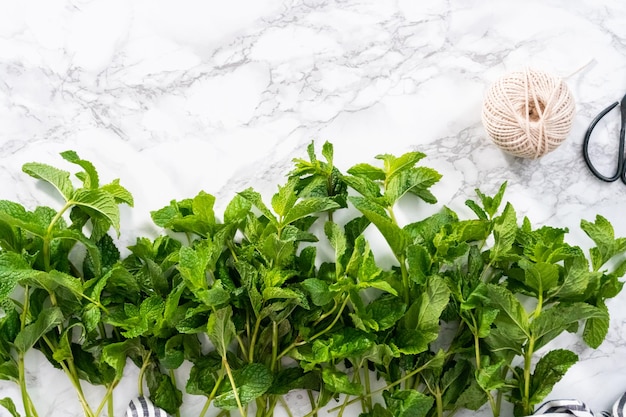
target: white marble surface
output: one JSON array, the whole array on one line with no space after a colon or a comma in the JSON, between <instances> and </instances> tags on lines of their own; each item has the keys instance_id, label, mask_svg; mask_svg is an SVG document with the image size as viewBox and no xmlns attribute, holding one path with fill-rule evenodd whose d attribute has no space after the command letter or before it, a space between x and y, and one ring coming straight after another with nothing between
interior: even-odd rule
<instances>
[{"instance_id":1,"label":"white marble surface","mask_svg":"<svg viewBox=\"0 0 626 417\"><path fill-rule=\"evenodd\" d=\"M310 140L334 142L337 165L344 170L356 162L371 161L375 154L420 150L429 155L425 162L445 175L434 191L441 203L469 216L463 203L476 187L492 194L503 180L509 181L507 199L534 223L570 227L569 241L586 247L589 243L577 224L600 213L613 223L619 236L626 236L626 185L601 183L589 174L581 156L582 136L593 115L626 93L626 3L618 0L534 1L462 0L290 0L171 1L155 0L0 1L0 198L17 200L29 206L54 203L20 168L25 161L59 162L58 152L71 148L97 165L103 178L120 178L136 197L136 208L123 211L121 245L133 243L135 236L157 234L148 213L175 199L190 197L202 189L217 196L219 202L227 202L235 191L251 186L267 196L274 192L295 157L302 157ZM490 82L507 73L531 66L566 78L578 106L570 138L554 152L538 160L522 160L502 154L487 138L479 118L483 95ZM579 345L573 346L582 359L556 387L551 397L580 398L596 410L607 408L626 390L626 347L622 336L626 328L625 293L610 302L611 326L607 340L596 352ZM30 385L42 416L78 416L80 409L70 385L36 353L29 355ZM594 153L599 163L613 164L619 117L616 112L599 129ZM120 416L134 391L133 377L115 393ZM190 397L182 415L195 415L201 401ZM0 382L0 397L19 395L13 385ZM89 395L98 398L100 392L88 389ZM574 338L559 342L571 346Z\"/></svg>"}]
</instances>

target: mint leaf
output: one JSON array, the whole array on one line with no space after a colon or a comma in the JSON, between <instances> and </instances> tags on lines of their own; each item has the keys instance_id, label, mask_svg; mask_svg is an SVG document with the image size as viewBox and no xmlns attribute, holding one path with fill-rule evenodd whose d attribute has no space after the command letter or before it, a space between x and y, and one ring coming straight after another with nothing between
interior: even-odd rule
<instances>
[{"instance_id":1,"label":"mint leaf","mask_svg":"<svg viewBox=\"0 0 626 417\"><path fill-rule=\"evenodd\" d=\"M278 222L276 218L264 203L260 194L252 189L253 188L249 188L237 194L247 200L260 211L262 215L266 217L271 223L276 225Z\"/></svg>"},{"instance_id":2,"label":"mint leaf","mask_svg":"<svg viewBox=\"0 0 626 417\"><path fill-rule=\"evenodd\" d=\"M502 373L502 369L505 364L503 360L499 362L491 365L483 366L479 369L476 376L476 380L479 386L486 392L490 392L494 390L498 389L504 386L506 382L505 378Z\"/></svg>"},{"instance_id":3,"label":"mint leaf","mask_svg":"<svg viewBox=\"0 0 626 417\"><path fill-rule=\"evenodd\" d=\"M371 165L366 163L360 163L350 168L347 172L352 175L360 177L364 177L370 180L375 181L383 181L385 178L385 172L380 168Z\"/></svg>"},{"instance_id":4,"label":"mint leaf","mask_svg":"<svg viewBox=\"0 0 626 417\"><path fill-rule=\"evenodd\" d=\"M11 415L13 417L21 417L17 410L12 398L8 397L3 397L5 398L0 399L0 406L4 407Z\"/></svg>"},{"instance_id":5,"label":"mint leaf","mask_svg":"<svg viewBox=\"0 0 626 417\"><path fill-rule=\"evenodd\" d=\"M251 202L247 199L240 195L236 195L229 203L226 208L224 212L224 221L226 224L235 223L244 220L249 212L252 206Z\"/></svg>"},{"instance_id":6,"label":"mint leaf","mask_svg":"<svg viewBox=\"0 0 626 417\"><path fill-rule=\"evenodd\" d=\"M360 395L363 391L363 386L358 383L349 381L349 376L342 372L328 368L322 370L322 378L325 385L325 388L335 393L341 393L351 395Z\"/></svg>"},{"instance_id":7,"label":"mint leaf","mask_svg":"<svg viewBox=\"0 0 626 417\"><path fill-rule=\"evenodd\" d=\"M305 217L316 213L323 212L339 208L340 206L338 203L329 198L319 197L309 197L311 198L304 199L300 202L291 208L289 210L285 215L281 224L285 225L290 224Z\"/></svg>"},{"instance_id":8,"label":"mint leaf","mask_svg":"<svg viewBox=\"0 0 626 417\"><path fill-rule=\"evenodd\" d=\"M387 182L385 192L385 196L390 206L394 204L403 196L408 192L416 195L426 202L432 204L437 202L436 198L428 189L441 179L441 174L430 168L420 167L403 170L392 176Z\"/></svg>"},{"instance_id":9,"label":"mint leaf","mask_svg":"<svg viewBox=\"0 0 626 417\"><path fill-rule=\"evenodd\" d=\"M376 156L375 158L384 162L384 170L386 174L387 180L391 179L396 174L414 166L418 162L426 156L424 153L418 152L408 152L398 157L396 157L390 154L381 154Z\"/></svg>"},{"instance_id":10,"label":"mint leaf","mask_svg":"<svg viewBox=\"0 0 626 417\"><path fill-rule=\"evenodd\" d=\"M74 192L74 188L71 182L69 172L61 170L49 165L41 163L31 162L23 165L22 170L27 174L37 179L44 180L56 188L68 202L72 197Z\"/></svg>"},{"instance_id":11,"label":"mint leaf","mask_svg":"<svg viewBox=\"0 0 626 417\"><path fill-rule=\"evenodd\" d=\"M208 317L207 333L210 340L221 357L225 358L230 344L236 334L236 330L232 320L232 308L229 305L216 311Z\"/></svg>"},{"instance_id":12,"label":"mint leaf","mask_svg":"<svg viewBox=\"0 0 626 417\"><path fill-rule=\"evenodd\" d=\"M415 390L397 390L392 393L388 391L383 391L383 397L388 409L394 417L426 417L429 411L432 407L435 399Z\"/></svg>"},{"instance_id":13,"label":"mint leaf","mask_svg":"<svg viewBox=\"0 0 626 417\"><path fill-rule=\"evenodd\" d=\"M555 384L560 381L570 367L578 361L578 356L573 352L563 349L558 349L549 352L542 357L537 364L531 378L530 401L532 405L541 403L552 390Z\"/></svg>"},{"instance_id":14,"label":"mint leaf","mask_svg":"<svg viewBox=\"0 0 626 417\"><path fill-rule=\"evenodd\" d=\"M105 192L112 196L117 204L126 204L131 207L134 206L134 199L131 193L125 188L119 184L119 179L114 179L111 183L101 186L100 189Z\"/></svg>"},{"instance_id":15,"label":"mint leaf","mask_svg":"<svg viewBox=\"0 0 626 417\"><path fill-rule=\"evenodd\" d=\"M81 159L75 151L69 150L60 154L64 159L70 162L78 165L83 168L84 172L76 175L82 180L85 188L90 189L97 189L99 186L99 178L96 170L94 166L91 162Z\"/></svg>"},{"instance_id":16,"label":"mint leaf","mask_svg":"<svg viewBox=\"0 0 626 417\"><path fill-rule=\"evenodd\" d=\"M277 193L273 195L271 202L272 207L275 213L279 215L280 217L284 217L294 205L297 201L298 197L296 193L296 187L298 184L298 178L292 176L284 186L279 186Z\"/></svg>"},{"instance_id":17,"label":"mint leaf","mask_svg":"<svg viewBox=\"0 0 626 417\"><path fill-rule=\"evenodd\" d=\"M28 325L18 333L15 339L14 344L17 350L22 353L25 353L36 344L39 339L51 330L63 322L63 314L58 307L53 307L41 311L36 320L32 323Z\"/></svg>"},{"instance_id":18,"label":"mint leaf","mask_svg":"<svg viewBox=\"0 0 626 417\"><path fill-rule=\"evenodd\" d=\"M314 305L319 306L323 306L329 303L333 300L334 294L329 288L329 285L324 281L317 278L310 278L302 281L302 285L309 294Z\"/></svg>"},{"instance_id":19,"label":"mint leaf","mask_svg":"<svg viewBox=\"0 0 626 417\"><path fill-rule=\"evenodd\" d=\"M490 253L490 257L492 261L508 260L512 256L511 252L515 239L518 228L516 215L512 205L508 202L503 212L500 216L495 219L493 229L493 234L495 241L494 245Z\"/></svg>"},{"instance_id":20,"label":"mint leaf","mask_svg":"<svg viewBox=\"0 0 626 417\"><path fill-rule=\"evenodd\" d=\"M593 348L598 348L605 338L609 329L609 315L607 307L602 301L597 307L605 314L599 313L598 316L589 317L586 321L583 333L583 339L587 345Z\"/></svg>"},{"instance_id":21,"label":"mint leaf","mask_svg":"<svg viewBox=\"0 0 626 417\"><path fill-rule=\"evenodd\" d=\"M534 319L530 325L530 329L531 333L535 339L535 349L539 349L564 331L568 330L573 326L577 326L579 321L591 318L604 318L608 319L608 312L586 303L575 303L570 305L560 305L545 309L539 316Z\"/></svg>"},{"instance_id":22,"label":"mint leaf","mask_svg":"<svg viewBox=\"0 0 626 417\"><path fill-rule=\"evenodd\" d=\"M593 270L597 271L610 259L617 254L626 250L626 238L615 239L613 227L607 219L602 216L597 215L594 223L584 220L581 221L580 227L595 243L596 247L590 249L590 252Z\"/></svg>"},{"instance_id":23,"label":"mint leaf","mask_svg":"<svg viewBox=\"0 0 626 417\"><path fill-rule=\"evenodd\" d=\"M120 223L119 208L114 198L107 192L100 190L89 190L79 189L72 195L71 200L73 204L97 213L104 217L106 219L109 226L114 228L117 233L119 234Z\"/></svg>"},{"instance_id":24,"label":"mint leaf","mask_svg":"<svg viewBox=\"0 0 626 417\"><path fill-rule=\"evenodd\" d=\"M499 313L496 322L496 326L505 326L511 332L509 336L513 339L517 339L526 337L530 338L530 327L528 314L518 299L508 290L498 285L488 284L487 289L489 304L499 310Z\"/></svg>"},{"instance_id":25,"label":"mint leaf","mask_svg":"<svg viewBox=\"0 0 626 417\"><path fill-rule=\"evenodd\" d=\"M394 326L399 319L403 316L406 311L407 307L400 298L390 294L384 294L366 306L366 313L377 323L379 331L386 330Z\"/></svg>"},{"instance_id":26,"label":"mint leaf","mask_svg":"<svg viewBox=\"0 0 626 417\"><path fill-rule=\"evenodd\" d=\"M43 273L40 271L33 270L26 260L18 254L13 252L2 252L0 255L0 302L3 302L8 299L15 289L20 281L26 281L35 278Z\"/></svg>"},{"instance_id":27,"label":"mint leaf","mask_svg":"<svg viewBox=\"0 0 626 417\"><path fill-rule=\"evenodd\" d=\"M217 375L221 368L222 362L221 358L213 353L196 360L190 371L190 375L187 381L186 388L186 392L193 395L202 395L209 396L213 391L218 380Z\"/></svg>"},{"instance_id":28,"label":"mint leaf","mask_svg":"<svg viewBox=\"0 0 626 417\"><path fill-rule=\"evenodd\" d=\"M408 242L408 238L405 232L391 220L385 212L383 207L369 201L360 197L349 197L350 202L372 223L377 227L389 245L394 254L398 258L403 258L405 253Z\"/></svg>"},{"instance_id":29,"label":"mint leaf","mask_svg":"<svg viewBox=\"0 0 626 417\"><path fill-rule=\"evenodd\" d=\"M269 369L262 364L257 363L245 364L242 369L236 370L233 373L238 396L242 404L247 404L268 391L272 384L273 378ZM225 384L229 389L228 391L221 393L214 398L214 406L227 410L237 409L237 405L235 393L229 383Z\"/></svg>"}]
</instances>

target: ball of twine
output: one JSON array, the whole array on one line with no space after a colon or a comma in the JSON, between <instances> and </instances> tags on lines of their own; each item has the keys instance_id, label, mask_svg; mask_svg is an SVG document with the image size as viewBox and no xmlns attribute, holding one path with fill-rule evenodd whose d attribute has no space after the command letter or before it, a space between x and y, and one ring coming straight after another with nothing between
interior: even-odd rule
<instances>
[{"instance_id":1,"label":"ball of twine","mask_svg":"<svg viewBox=\"0 0 626 417\"><path fill-rule=\"evenodd\" d=\"M484 100L482 112L482 120L486 130L495 144L506 152L516 156L528 158L538 158L554 150L565 140L571 128L575 111L575 106L572 94L563 80L559 78L540 71L527 70L509 74L496 81L489 89Z\"/></svg>"}]
</instances>

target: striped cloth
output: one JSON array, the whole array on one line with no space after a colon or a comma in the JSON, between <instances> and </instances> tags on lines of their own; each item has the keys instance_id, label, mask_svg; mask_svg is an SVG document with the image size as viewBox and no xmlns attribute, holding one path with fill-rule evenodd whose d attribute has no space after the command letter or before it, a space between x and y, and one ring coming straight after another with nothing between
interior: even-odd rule
<instances>
[{"instance_id":1,"label":"striped cloth","mask_svg":"<svg viewBox=\"0 0 626 417\"><path fill-rule=\"evenodd\" d=\"M626 417L626 393L624 393L614 404L611 411L603 411L594 414L585 403L577 400L555 400L547 401L538 408L533 415L545 415L551 417Z\"/></svg>"},{"instance_id":2,"label":"striped cloth","mask_svg":"<svg viewBox=\"0 0 626 417\"><path fill-rule=\"evenodd\" d=\"M142 396L135 399L131 400L128 406L126 413L126 417L172 417L160 408L156 407L150 400Z\"/></svg>"}]
</instances>

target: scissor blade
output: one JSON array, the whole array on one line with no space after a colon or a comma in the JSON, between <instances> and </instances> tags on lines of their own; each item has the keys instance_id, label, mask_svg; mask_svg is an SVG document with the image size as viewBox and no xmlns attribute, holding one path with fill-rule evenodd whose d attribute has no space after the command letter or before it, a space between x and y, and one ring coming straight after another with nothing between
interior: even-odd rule
<instances>
[{"instance_id":1,"label":"scissor blade","mask_svg":"<svg viewBox=\"0 0 626 417\"><path fill-rule=\"evenodd\" d=\"M621 114L622 126L622 130L626 124L626 94L622 99L620 104Z\"/></svg>"}]
</instances>

